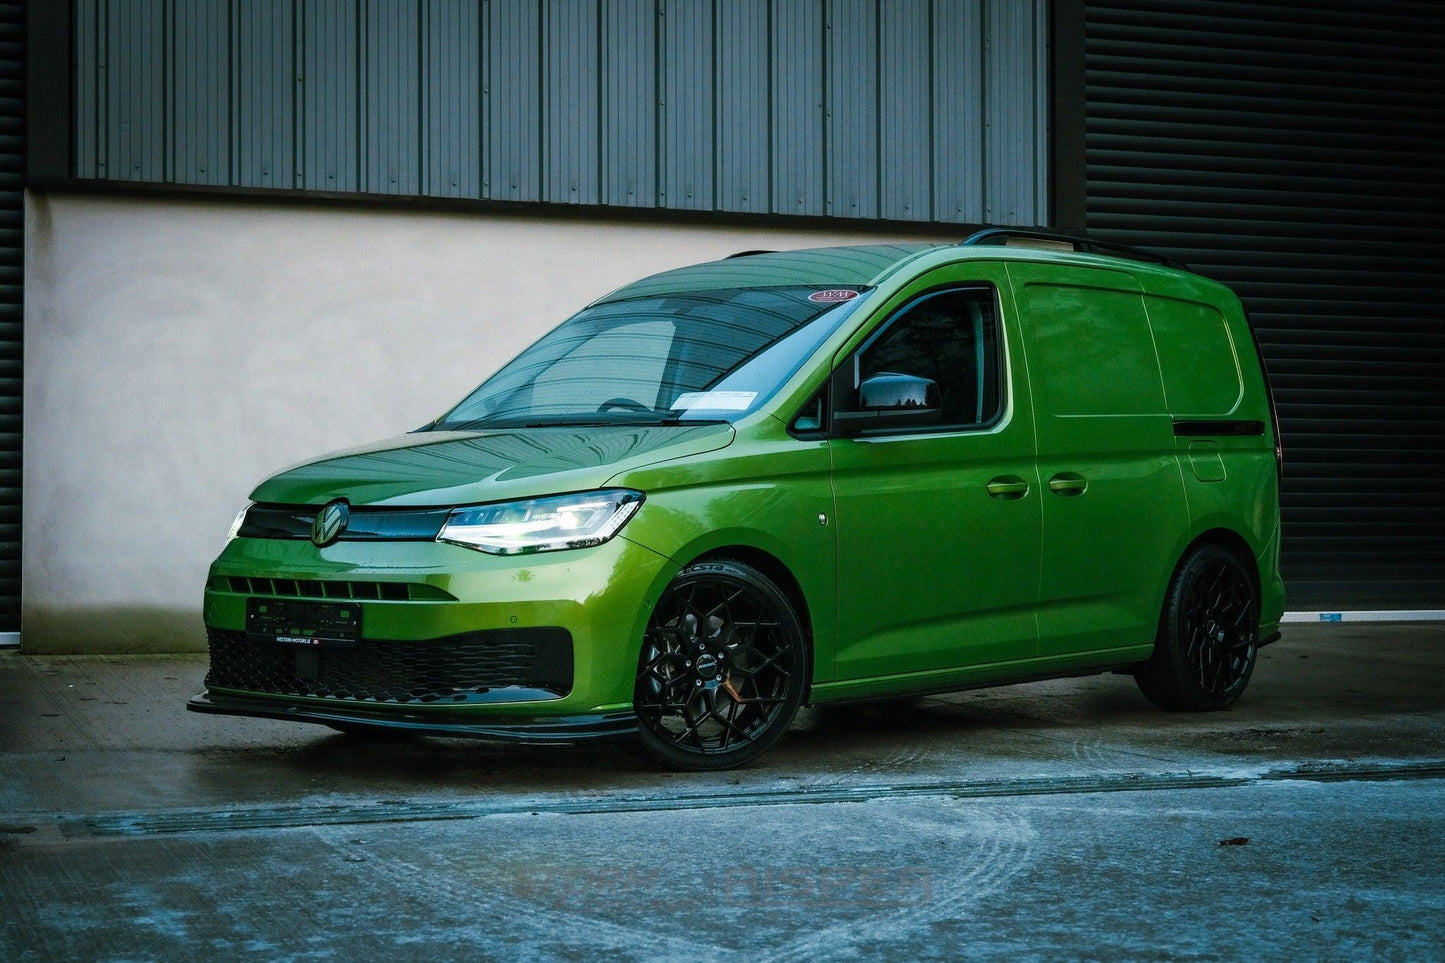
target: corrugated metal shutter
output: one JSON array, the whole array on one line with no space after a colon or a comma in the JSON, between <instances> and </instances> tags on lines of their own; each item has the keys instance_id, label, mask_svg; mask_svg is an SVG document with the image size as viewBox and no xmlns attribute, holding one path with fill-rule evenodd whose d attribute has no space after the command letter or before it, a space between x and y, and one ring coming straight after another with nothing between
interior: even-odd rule
<instances>
[{"instance_id":1,"label":"corrugated metal shutter","mask_svg":"<svg viewBox=\"0 0 1445 963\"><path fill-rule=\"evenodd\" d=\"M1292 608L1445 608L1445 519L1440 482L1445 431L1445 322L1441 316L1441 268L1445 258L1440 148L1445 145L1445 74L1442 70L1442 11L1438 2L1249 3L1172 0L1090 0L1086 7L1088 228L1102 238L1152 247L1228 284L1241 296L1258 330L1277 395L1286 452L1283 565Z\"/></svg>"},{"instance_id":2,"label":"corrugated metal shutter","mask_svg":"<svg viewBox=\"0 0 1445 963\"><path fill-rule=\"evenodd\" d=\"M18 3L0 4L0 634L20 631L20 570L22 391L23 232L23 182L25 166L24 51L24 4Z\"/></svg>"}]
</instances>

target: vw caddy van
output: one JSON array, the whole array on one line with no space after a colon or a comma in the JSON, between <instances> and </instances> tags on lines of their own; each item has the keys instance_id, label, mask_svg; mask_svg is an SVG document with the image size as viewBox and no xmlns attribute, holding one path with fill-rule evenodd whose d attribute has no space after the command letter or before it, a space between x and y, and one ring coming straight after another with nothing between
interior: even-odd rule
<instances>
[{"instance_id":1,"label":"vw caddy van","mask_svg":"<svg viewBox=\"0 0 1445 963\"><path fill-rule=\"evenodd\" d=\"M211 661L197 711L533 743L625 736L666 766L711 770L746 763L780 738L799 707L1113 671L1133 674L1147 699L1166 709L1209 710L1231 705L1249 682L1259 647L1277 638L1284 594L1278 570L1280 453L1267 380L1241 303L1227 288L1144 252L1030 232L986 231L959 245L886 245L746 254L654 275L602 297L539 340L433 423L399 438L321 458L283 472L257 486L208 576L204 606Z\"/></svg>"}]
</instances>

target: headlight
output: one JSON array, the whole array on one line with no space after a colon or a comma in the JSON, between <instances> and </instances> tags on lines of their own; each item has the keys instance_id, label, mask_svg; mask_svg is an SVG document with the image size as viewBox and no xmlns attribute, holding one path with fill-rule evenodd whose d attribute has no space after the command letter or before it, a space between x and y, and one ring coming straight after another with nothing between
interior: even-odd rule
<instances>
[{"instance_id":1,"label":"headlight","mask_svg":"<svg viewBox=\"0 0 1445 963\"><path fill-rule=\"evenodd\" d=\"M229 530L226 541L228 543L237 537L249 510L254 505L251 503L247 503L236 516Z\"/></svg>"},{"instance_id":2,"label":"headlight","mask_svg":"<svg viewBox=\"0 0 1445 963\"><path fill-rule=\"evenodd\" d=\"M612 489L455 509L450 515L436 539L501 556L595 546L610 540L631 517L643 501L643 493L622 489Z\"/></svg>"}]
</instances>

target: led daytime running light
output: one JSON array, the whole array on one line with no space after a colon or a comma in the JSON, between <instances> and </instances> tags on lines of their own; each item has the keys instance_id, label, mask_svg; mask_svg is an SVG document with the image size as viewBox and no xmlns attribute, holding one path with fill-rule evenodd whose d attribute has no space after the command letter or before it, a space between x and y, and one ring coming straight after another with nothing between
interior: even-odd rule
<instances>
[{"instance_id":1,"label":"led daytime running light","mask_svg":"<svg viewBox=\"0 0 1445 963\"><path fill-rule=\"evenodd\" d=\"M644 501L641 493L624 489L615 489L459 508L453 511L437 537L439 541L498 555L509 555L589 547L604 543L616 535Z\"/></svg>"}]
</instances>

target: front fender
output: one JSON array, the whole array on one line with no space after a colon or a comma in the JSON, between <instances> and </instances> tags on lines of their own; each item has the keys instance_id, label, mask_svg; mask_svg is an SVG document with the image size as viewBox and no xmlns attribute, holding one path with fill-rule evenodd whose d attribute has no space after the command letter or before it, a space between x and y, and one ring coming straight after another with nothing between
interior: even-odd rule
<instances>
[{"instance_id":1,"label":"front fender","mask_svg":"<svg viewBox=\"0 0 1445 963\"><path fill-rule=\"evenodd\" d=\"M682 565L711 552L736 546L769 554L788 570L801 590L813 633L815 682L832 681L835 630L837 555L829 458L825 443L800 441L779 432L780 437L740 439L728 448L615 476L609 483L644 491L647 499L623 532L626 537Z\"/></svg>"}]
</instances>

